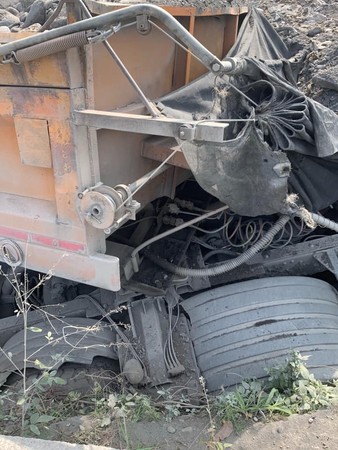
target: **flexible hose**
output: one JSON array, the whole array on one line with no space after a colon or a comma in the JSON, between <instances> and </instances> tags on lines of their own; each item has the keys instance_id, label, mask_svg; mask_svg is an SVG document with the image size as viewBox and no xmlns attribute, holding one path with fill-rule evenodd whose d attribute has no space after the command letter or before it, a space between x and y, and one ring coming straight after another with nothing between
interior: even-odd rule
<instances>
[{"instance_id":1,"label":"flexible hose","mask_svg":"<svg viewBox=\"0 0 338 450\"><path fill-rule=\"evenodd\" d=\"M229 207L225 205L215 210L209 211L202 215L180 225L172 229L166 231L144 242L134 249L131 254L131 260L134 272L139 272L138 259L138 253L144 248L155 242L176 232L192 225L209 217L224 211Z\"/></svg>"},{"instance_id":2,"label":"flexible hose","mask_svg":"<svg viewBox=\"0 0 338 450\"><path fill-rule=\"evenodd\" d=\"M282 215L266 234L246 251L237 257L216 266L198 269L194 269L181 267L153 255L147 255L148 258L164 269L177 275L185 277L188 276L193 277L216 276L230 271L238 267L248 261L269 244L274 237L285 225L290 219L290 217L286 215Z\"/></svg>"},{"instance_id":3,"label":"flexible hose","mask_svg":"<svg viewBox=\"0 0 338 450\"><path fill-rule=\"evenodd\" d=\"M319 215L314 213L310 213L311 218L316 222L319 226L327 228L336 232L338 232L338 223Z\"/></svg>"}]
</instances>

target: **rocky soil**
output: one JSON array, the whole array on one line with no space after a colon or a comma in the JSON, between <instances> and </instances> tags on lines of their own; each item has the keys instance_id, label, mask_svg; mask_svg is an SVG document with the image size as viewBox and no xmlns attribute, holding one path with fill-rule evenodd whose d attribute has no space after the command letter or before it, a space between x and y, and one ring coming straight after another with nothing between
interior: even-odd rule
<instances>
[{"instance_id":1,"label":"rocky soil","mask_svg":"<svg viewBox=\"0 0 338 450\"><path fill-rule=\"evenodd\" d=\"M4 32L8 31L17 32L21 30L38 31L40 30L42 26L52 14L59 2L59 0L21 0L17 2L12 0L0 0L0 31ZM65 9L63 9L60 15L51 26L51 28L62 26L66 24Z\"/></svg>"},{"instance_id":2,"label":"rocky soil","mask_svg":"<svg viewBox=\"0 0 338 450\"><path fill-rule=\"evenodd\" d=\"M290 0L245 0L237 3L244 5L252 5L262 8L265 14L275 27L284 41L293 53L300 56L305 55L305 61L299 79L299 88L307 95L323 104L338 113L338 2L334 0L300 0L296 1Z\"/></svg>"},{"instance_id":3,"label":"rocky soil","mask_svg":"<svg viewBox=\"0 0 338 450\"><path fill-rule=\"evenodd\" d=\"M121 449L125 449L125 437L128 436L129 448L133 450L145 449L158 450L210 450L218 448L208 444L210 437L210 422L207 416L182 415L169 422L164 419L158 422L128 422L125 428L121 429L121 425L113 422L107 427L101 428L96 420L87 416L78 417L54 424L51 427L49 438L74 442L93 443ZM230 450L338 450L338 411L336 407L309 414L295 415L280 420L253 422L247 421L245 429L240 432L230 431L222 442L228 443ZM220 431L216 428L215 432Z\"/></svg>"}]
</instances>

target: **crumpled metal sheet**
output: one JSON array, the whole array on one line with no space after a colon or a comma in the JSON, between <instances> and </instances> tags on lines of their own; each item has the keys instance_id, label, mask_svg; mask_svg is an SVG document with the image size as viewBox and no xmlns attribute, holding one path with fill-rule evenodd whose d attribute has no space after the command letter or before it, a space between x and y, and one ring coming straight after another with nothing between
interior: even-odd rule
<instances>
[{"instance_id":1,"label":"crumpled metal sheet","mask_svg":"<svg viewBox=\"0 0 338 450\"><path fill-rule=\"evenodd\" d=\"M223 144L188 142L182 143L182 149L186 159L197 181L202 188L229 206L231 210L240 215L253 216L274 214L282 209L287 193L287 179L290 172L291 166L285 154L279 151L274 151L261 139L257 130L252 122L247 122L245 126L235 138L227 141Z\"/></svg>"}]
</instances>

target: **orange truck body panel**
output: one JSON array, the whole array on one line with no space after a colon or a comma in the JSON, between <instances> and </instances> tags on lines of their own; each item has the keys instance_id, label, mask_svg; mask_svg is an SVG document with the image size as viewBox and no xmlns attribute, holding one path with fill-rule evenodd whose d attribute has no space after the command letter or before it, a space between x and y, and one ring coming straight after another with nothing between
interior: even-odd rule
<instances>
[{"instance_id":1,"label":"orange truck body panel","mask_svg":"<svg viewBox=\"0 0 338 450\"><path fill-rule=\"evenodd\" d=\"M0 66L0 160L2 171L0 183L0 257L4 260L8 241L20 249L22 266L45 273L50 272L62 277L114 291L120 290L119 258L106 254L105 235L103 231L92 228L81 215L79 208L79 193L100 181L109 186L131 183L156 167L167 152L156 146L145 156L143 143L147 136L108 130L97 130L75 125L72 114L74 110L95 109L109 111L128 107L131 112L140 110L137 96L101 43L62 52L20 65L4 64ZM193 60L157 29L153 29L149 35L142 36L130 27L111 37L109 42L135 78L147 97L154 99L172 91L202 74L204 70L201 65ZM198 12L193 8L166 8L217 57L223 57L235 40L240 16L245 10L232 8L219 11L206 10ZM135 197L143 206L159 196L172 196L176 186L186 175L184 161L177 159L172 168L154 179ZM100 14L123 5L85 0L93 13ZM33 33L0 33L1 43L28 36Z\"/></svg>"}]
</instances>

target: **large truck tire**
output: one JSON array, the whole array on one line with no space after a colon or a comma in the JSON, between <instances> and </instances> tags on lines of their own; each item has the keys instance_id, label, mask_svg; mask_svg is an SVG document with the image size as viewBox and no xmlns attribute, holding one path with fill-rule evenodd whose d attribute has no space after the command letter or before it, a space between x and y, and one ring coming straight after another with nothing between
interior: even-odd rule
<instances>
[{"instance_id":1,"label":"large truck tire","mask_svg":"<svg viewBox=\"0 0 338 450\"><path fill-rule=\"evenodd\" d=\"M303 277L275 277L248 281L220 287L193 296L182 303L191 320L191 335L198 366L210 392L223 388L233 387L244 379L267 377L266 369L284 361L293 350L298 351L303 355L310 355L307 364L308 369L319 379L326 380L338 377L338 295L335 289L324 281Z\"/></svg>"}]
</instances>

